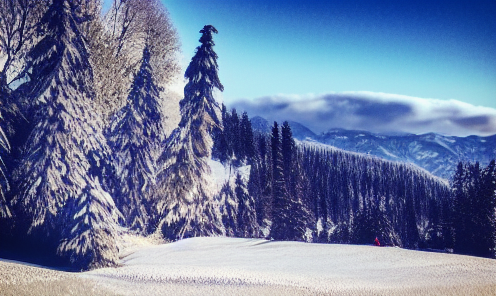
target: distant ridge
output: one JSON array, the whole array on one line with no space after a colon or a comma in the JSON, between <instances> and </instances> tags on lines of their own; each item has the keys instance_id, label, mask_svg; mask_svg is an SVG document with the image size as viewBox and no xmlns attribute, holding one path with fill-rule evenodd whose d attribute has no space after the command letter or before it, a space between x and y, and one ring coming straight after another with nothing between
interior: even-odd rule
<instances>
[{"instance_id":1,"label":"distant ridge","mask_svg":"<svg viewBox=\"0 0 496 296\"><path fill-rule=\"evenodd\" d=\"M298 122L288 121L292 129L293 136L300 141L312 141L336 147L344 150L372 155L389 160L411 163L423 168L441 178L450 179L455 170L456 166L460 161L467 162L479 162L483 165L487 165L492 159L496 158L496 135L484 137L476 136L459 137L430 133L420 135L404 133L387 134L373 133L368 131L350 130L335 128L318 135L314 133L308 128ZM251 119L254 130L263 133L269 132L271 124L259 115Z\"/></svg>"}]
</instances>

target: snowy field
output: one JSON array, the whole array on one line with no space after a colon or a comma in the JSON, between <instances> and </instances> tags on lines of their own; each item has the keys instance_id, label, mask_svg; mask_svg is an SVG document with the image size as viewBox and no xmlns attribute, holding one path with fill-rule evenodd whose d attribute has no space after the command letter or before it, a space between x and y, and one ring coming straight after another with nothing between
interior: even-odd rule
<instances>
[{"instance_id":1,"label":"snowy field","mask_svg":"<svg viewBox=\"0 0 496 296\"><path fill-rule=\"evenodd\" d=\"M59 295L85 295L80 291L93 291L89 294L144 295L429 295L496 295L496 260L464 256L368 246L311 244L292 242L273 242L257 239L216 238L192 238L169 244L132 246L132 251L122 259L122 267L101 269L78 274L50 270L17 264L0 262L0 295L33 295L33 293L23 293L26 287L45 287L37 294L56 295L56 291L61 291Z\"/></svg>"}]
</instances>

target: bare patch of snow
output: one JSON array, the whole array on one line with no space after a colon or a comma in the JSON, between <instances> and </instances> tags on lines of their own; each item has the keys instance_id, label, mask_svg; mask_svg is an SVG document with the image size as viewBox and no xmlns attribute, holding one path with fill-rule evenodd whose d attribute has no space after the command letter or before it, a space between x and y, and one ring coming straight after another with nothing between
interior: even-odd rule
<instances>
[{"instance_id":1,"label":"bare patch of snow","mask_svg":"<svg viewBox=\"0 0 496 296\"><path fill-rule=\"evenodd\" d=\"M238 167L235 167L229 164L224 165L220 162L215 160L208 160L208 164L210 167L216 190L216 192L219 192L224 184L229 183L233 189L234 187L237 174L241 174L240 175L244 183L247 184L249 180L251 165L246 165Z\"/></svg>"},{"instance_id":2,"label":"bare patch of snow","mask_svg":"<svg viewBox=\"0 0 496 296\"><path fill-rule=\"evenodd\" d=\"M209 158L208 163L210 167L214 183L216 187L216 192L220 191L221 187L229 180L229 176L230 174L228 168L225 168L223 164L221 162L210 159Z\"/></svg>"}]
</instances>

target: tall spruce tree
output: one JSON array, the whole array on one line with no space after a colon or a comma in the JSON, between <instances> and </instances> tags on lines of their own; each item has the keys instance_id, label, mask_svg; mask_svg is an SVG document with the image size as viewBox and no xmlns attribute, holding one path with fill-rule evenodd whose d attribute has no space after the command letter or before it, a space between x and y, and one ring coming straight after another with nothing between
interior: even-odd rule
<instances>
[{"instance_id":1,"label":"tall spruce tree","mask_svg":"<svg viewBox=\"0 0 496 296\"><path fill-rule=\"evenodd\" d=\"M150 64L151 55L147 45L145 46L139 71L135 76L126 104L114 118L107 136L109 144L114 153L113 194L117 206L125 218L125 226L142 233L146 233L152 230L151 228L149 208L151 204L155 181L156 165L156 160L159 153L160 145L164 139L163 132L162 118L159 101L160 101L159 90L153 76L153 70Z\"/></svg>"},{"instance_id":2,"label":"tall spruce tree","mask_svg":"<svg viewBox=\"0 0 496 296\"><path fill-rule=\"evenodd\" d=\"M255 150L254 137L251 122L248 116L247 112L243 112L240 123L240 128L241 148L243 149L244 153L243 153L249 163L252 163L253 159L255 156Z\"/></svg>"},{"instance_id":3,"label":"tall spruce tree","mask_svg":"<svg viewBox=\"0 0 496 296\"><path fill-rule=\"evenodd\" d=\"M210 168L207 163L211 156L213 130L221 127L218 116L220 112L219 107L213 96L213 88L223 91L223 87L218 77L217 55L213 49L214 43L212 35L218 31L212 26L207 24L201 31L202 35L200 39L201 45L197 48L196 53L186 71L185 76L189 80L184 90L184 99L179 103L182 116L179 126L172 134L167 141L166 149L159 159L164 169L158 173L159 191L156 209L159 222L159 228L167 239L179 239L186 237L222 234L223 228L218 208L213 197L214 193Z\"/></svg>"},{"instance_id":4,"label":"tall spruce tree","mask_svg":"<svg viewBox=\"0 0 496 296\"><path fill-rule=\"evenodd\" d=\"M31 104L33 128L25 145L24 152L14 175L14 179L18 185L13 201L19 223L37 238L47 238L48 242L57 245L58 254L69 258L73 265L83 269L117 264L117 253L115 220L118 212L111 197L102 187L101 183L104 167L104 162L109 156L109 150L102 132L101 121L91 107L94 98L92 69L88 61L88 50L79 29L81 18L78 14L78 1L60 0L53 0L43 17L40 26L44 31L44 35L29 53L29 72L31 77L26 98Z\"/></svg>"},{"instance_id":5,"label":"tall spruce tree","mask_svg":"<svg viewBox=\"0 0 496 296\"><path fill-rule=\"evenodd\" d=\"M286 181L286 185L291 195L295 196L296 187L295 180L296 179L292 178L295 167L296 149L296 145L293 138L291 128L286 120L281 127L281 147L283 167L283 171Z\"/></svg>"},{"instance_id":6,"label":"tall spruce tree","mask_svg":"<svg viewBox=\"0 0 496 296\"><path fill-rule=\"evenodd\" d=\"M236 109L233 108L229 117L228 123L227 134L227 139L232 150L232 157L235 157L238 163L244 158L244 152L241 141L240 136L240 121Z\"/></svg>"},{"instance_id":7,"label":"tall spruce tree","mask_svg":"<svg viewBox=\"0 0 496 296\"><path fill-rule=\"evenodd\" d=\"M281 150L281 140L279 128L277 122L274 122L272 129L271 145L272 153L272 170L273 174L272 185L272 197L273 201L272 216L272 224L270 234L271 237L276 240L291 240L293 231L291 228L290 204L288 203L289 195L286 185L284 173L283 157Z\"/></svg>"}]
</instances>

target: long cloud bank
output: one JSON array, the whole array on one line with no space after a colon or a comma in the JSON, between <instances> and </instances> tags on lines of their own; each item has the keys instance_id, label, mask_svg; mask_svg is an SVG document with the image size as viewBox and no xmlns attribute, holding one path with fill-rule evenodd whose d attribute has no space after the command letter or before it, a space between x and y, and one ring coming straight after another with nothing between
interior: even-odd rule
<instances>
[{"instance_id":1,"label":"long cloud bank","mask_svg":"<svg viewBox=\"0 0 496 296\"><path fill-rule=\"evenodd\" d=\"M260 116L270 120L282 121L287 120L299 122L317 133L323 132L333 128L355 129L383 133L391 133L404 132L418 134L433 132L456 136L480 135L485 136L496 134L496 109L474 105L454 100L427 99L393 94L367 92L342 92L319 95L281 95L264 97L253 100L244 100L235 102L230 105L240 111L247 111L250 117Z\"/></svg>"}]
</instances>

